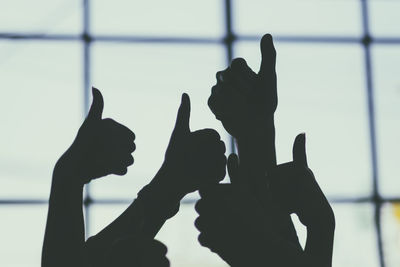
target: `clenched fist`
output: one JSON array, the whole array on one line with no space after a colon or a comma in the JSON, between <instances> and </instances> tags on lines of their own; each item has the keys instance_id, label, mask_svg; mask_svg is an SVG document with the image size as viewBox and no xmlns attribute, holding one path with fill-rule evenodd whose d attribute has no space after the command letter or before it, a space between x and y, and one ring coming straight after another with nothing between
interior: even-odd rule
<instances>
[{"instance_id":1,"label":"clenched fist","mask_svg":"<svg viewBox=\"0 0 400 267\"><path fill-rule=\"evenodd\" d=\"M234 59L229 67L222 71L217 72L216 76L217 80L217 84L212 89L211 97L209 97L208 104L217 119L221 121L224 127L230 134L236 138L240 138L245 135L264 127L266 123L273 119L273 115L277 107L277 81L275 68L276 60L276 54L271 35L265 34L260 43L262 57L260 69L258 74L251 70L244 59L240 58Z\"/></svg>"},{"instance_id":2,"label":"clenched fist","mask_svg":"<svg viewBox=\"0 0 400 267\"><path fill-rule=\"evenodd\" d=\"M192 192L198 189L202 186L217 183L223 179L226 172L225 168L226 164L225 149L225 145L216 131L212 129L203 129L192 132L189 127L190 113L190 100L188 94L183 94L180 107L178 111L176 123L166 153L162 169L168 173L170 177L170 186L175 186L181 194L185 194Z\"/></svg>"},{"instance_id":3,"label":"clenched fist","mask_svg":"<svg viewBox=\"0 0 400 267\"><path fill-rule=\"evenodd\" d=\"M127 167L133 164L133 158L131 154L136 148L134 143L135 137L134 133L126 127L109 118L102 119L103 106L104 106L103 98L99 90L92 88L93 98L93 102L86 119L80 128L76 137L72 145L58 161L57 165L68 169L78 180L78 184L84 184L89 182L94 179L111 174L123 175L127 173Z\"/></svg>"}]
</instances>

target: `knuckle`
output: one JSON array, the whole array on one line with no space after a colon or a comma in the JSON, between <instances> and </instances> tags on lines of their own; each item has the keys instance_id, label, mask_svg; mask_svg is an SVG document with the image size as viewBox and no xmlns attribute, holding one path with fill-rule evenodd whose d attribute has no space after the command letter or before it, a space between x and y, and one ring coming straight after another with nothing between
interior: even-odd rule
<instances>
[{"instance_id":1,"label":"knuckle","mask_svg":"<svg viewBox=\"0 0 400 267\"><path fill-rule=\"evenodd\" d=\"M247 66L247 64L245 60L246 59L244 59L240 57L238 58L234 58L236 59L232 60L231 64L231 68L233 69L237 69L238 70L243 68Z\"/></svg>"},{"instance_id":2,"label":"knuckle","mask_svg":"<svg viewBox=\"0 0 400 267\"><path fill-rule=\"evenodd\" d=\"M201 205L202 201L200 198L200 200L196 202L195 206L195 210L199 215L201 212Z\"/></svg>"}]
</instances>

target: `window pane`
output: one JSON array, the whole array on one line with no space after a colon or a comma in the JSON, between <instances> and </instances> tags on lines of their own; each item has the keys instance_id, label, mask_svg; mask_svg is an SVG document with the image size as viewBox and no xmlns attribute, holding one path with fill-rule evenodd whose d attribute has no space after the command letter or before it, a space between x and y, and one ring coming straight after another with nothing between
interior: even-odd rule
<instances>
[{"instance_id":1,"label":"window pane","mask_svg":"<svg viewBox=\"0 0 400 267\"><path fill-rule=\"evenodd\" d=\"M82 107L81 46L77 43L43 42L13 42L1 41L0 46L0 89L0 107L2 131L0 142L0 175L1 179L0 198L47 198L49 193L52 170L56 161L72 142L82 119Z\"/></svg>"},{"instance_id":2,"label":"window pane","mask_svg":"<svg viewBox=\"0 0 400 267\"><path fill-rule=\"evenodd\" d=\"M207 106L207 101L212 86L215 82L215 72L222 68L224 60L223 46L215 45L174 45L158 44L154 45L142 44L117 44L113 45L96 43L93 48L93 80L95 85L102 90L105 101L104 117L109 116L126 125L135 132L137 149L134 153L135 163L129 169L128 174L124 177L108 177L94 182L92 189L95 197L133 198L139 189L150 181L154 176L162 164L171 133L174 126L182 92L188 92L191 98L191 129L212 128L217 129L229 149L229 141L222 126L215 118Z\"/></svg>"},{"instance_id":3,"label":"window pane","mask_svg":"<svg viewBox=\"0 0 400 267\"><path fill-rule=\"evenodd\" d=\"M368 194L371 190L371 177L369 139L363 71L363 55L361 47L357 45L349 45L287 44L276 43L279 105L275 116L277 156L279 163L292 161L292 148L295 136L302 132L306 132L308 162L324 192L329 196L355 196ZM247 59L251 67L258 72L260 59L259 44L255 42L239 42L237 46L236 55Z\"/></svg>"},{"instance_id":4,"label":"window pane","mask_svg":"<svg viewBox=\"0 0 400 267\"><path fill-rule=\"evenodd\" d=\"M385 262L385 266L390 267L395 267L400 265L400 256L399 252L400 248L400 204L393 204L389 203L384 205L382 209L382 234L384 249Z\"/></svg>"},{"instance_id":5,"label":"window pane","mask_svg":"<svg viewBox=\"0 0 400 267\"><path fill-rule=\"evenodd\" d=\"M80 33L82 30L82 1L76 0L37 0L33 1L29 0L22 0L4 1L4 0L0 2L1 17L0 15L0 32L21 32L25 33L29 32L42 33Z\"/></svg>"},{"instance_id":6,"label":"window pane","mask_svg":"<svg viewBox=\"0 0 400 267\"><path fill-rule=\"evenodd\" d=\"M400 46L373 46L373 62L375 83L376 115L378 156L379 162L380 185L383 193L392 196L398 196L400 193L400 181L399 158L400 144L399 140L400 132L400 126L399 122L400 114L400 79L399 75L400 61Z\"/></svg>"},{"instance_id":7,"label":"window pane","mask_svg":"<svg viewBox=\"0 0 400 267\"><path fill-rule=\"evenodd\" d=\"M379 267L377 244L373 213L373 206L369 204L339 204L333 205L336 221L336 225L334 243L333 266L350 267L356 266L375 267Z\"/></svg>"},{"instance_id":8,"label":"window pane","mask_svg":"<svg viewBox=\"0 0 400 267\"><path fill-rule=\"evenodd\" d=\"M400 37L400 16L399 18L400 10L400 1L382 0L368 0L369 6L370 22L370 26L372 34L376 36L385 36Z\"/></svg>"},{"instance_id":9,"label":"window pane","mask_svg":"<svg viewBox=\"0 0 400 267\"><path fill-rule=\"evenodd\" d=\"M197 37L201 36L210 37L219 37L223 32L223 24L224 18L222 10L222 1L209 0L195 1L176 0L164 1L146 0L148 1L117 0L111 1L101 0L91 1L92 10L91 15L93 19L92 29L95 34L134 34L143 36L153 35L170 36Z\"/></svg>"},{"instance_id":10,"label":"window pane","mask_svg":"<svg viewBox=\"0 0 400 267\"><path fill-rule=\"evenodd\" d=\"M305 1L289 0L254 0L250 2L246 0L235 0L233 3L235 33L247 35L252 34L261 35L267 32L275 34L314 35L334 35L357 36L361 36L361 22L359 1L353 0L337 0L333 1L309 0Z\"/></svg>"},{"instance_id":11,"label":"window pane","mask_svg":"<svg viewBox=\"0 0 400 267\"><path fill-rule=\"evenodd\" d=\"M41 253L45 227L47 212L47 205L21 206L2 205L0 208L0 213L1 223L0 234L2 242L0 242L0 249L2 253L0 260L0 266L19 267L25 267L40 266L41 258Z\"/></svg>"},{"instance_id":12,"label":"window pane","mask_svg":"<svg viewBox=\"0 0 400 267\"><path fill-rule=\"evenodd\" d=\"M106 205L94 204L89 207L89 221L88 219L89 226L89 230L88 237L95 235L117 218L131 204L110 204Z\"/></svg>"}]
</instances>

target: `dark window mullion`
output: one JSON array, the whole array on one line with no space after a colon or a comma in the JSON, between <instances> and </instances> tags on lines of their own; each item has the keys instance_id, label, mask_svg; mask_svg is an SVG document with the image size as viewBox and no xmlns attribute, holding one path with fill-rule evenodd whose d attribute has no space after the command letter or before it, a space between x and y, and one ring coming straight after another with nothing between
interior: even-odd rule
<instances>
[{"instance_id":1,"label":"dark window mullion","mask_svg":"<svg viewBox=\"0 0 400 267\"><path fill-rule=\"evenodd\" d=\"M227 63L228 67L233 58L233 44L235 40L235 37L233 33L232 26L232 1L230 0L225 0L224 10L225 12L225 35L224 42L226 50L226 55ZM233 153L236 151L235 146L235 142L234 138L230 135L229 134L230 140L231 153Z\"/></svg>"},{"instance_id":2,"label":"dark window mullion","mask_svg":"<svg viewBox=\"0 0 400 267\"><path fill-rule=\"evenodd\" d=\"M91 38L89 34L89 21L90 17L89 16L90 12L89 5L89 0L83 0L83 31L82 35L83 47L84 47L83 52L83 66L84 64L83 71L83 102L84 112L83 117L85 117L89 109L90 81L90 50ZM83 202L85 209L84 208L85 216L85 235L88 236L90 229L89 225L91 220L90 215L90 208L93 201L90 194L90 186L88 183L85 187L85 197Z\"/></svg>"},{"instance_id":3,"label":"dark window mullion","mask_svg":"<svg viewBox=\"0 0 400 267\"><path fill-rule=\"evenodd\" d=\"M373 201L375 209L374 214L374 220L376 231L378 249L380 266L385 267L384 254L383 249L382 238L381 215L382 201L379 190L378 177L378 163L376 141L376 131L375 116L373 78L371 52L371 39L369 28L369 23L368 4L367 0L361 0L362 21L363 31L363 41L362 41L364 52L367 98L368 115L369 123L371 158L372 169Z\"/></svg>"}]
</instances>

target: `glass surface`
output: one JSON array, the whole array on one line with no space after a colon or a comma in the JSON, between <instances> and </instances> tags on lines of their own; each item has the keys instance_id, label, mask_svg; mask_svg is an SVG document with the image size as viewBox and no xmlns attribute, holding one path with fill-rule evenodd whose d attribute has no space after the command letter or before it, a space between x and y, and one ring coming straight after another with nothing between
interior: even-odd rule
<instances>
[{"instance_id":1,"label":"glass surface","mask_svg":"<svg viewBox=\"0 0 400 267\"><path fill-rule=\"evenodd\" d=\"M380 178L379 180L382 193L389 196L399 196L400 192L400 178L399 161L400 141L399 143L400 129L399 119L400 117L400 78L399 74L400 62L400 46L381 46L375 45L372 50L373 58L374 83L375 87L374 93L375 97L376 109L377 142L378 158L379 163L378 168Z\"/></svg>"},{"instance_id":2,"label":"glass surface","mask_svg":"<svg viewBox=\"0 0 400 267\"><path fill-rule=\"evenodd\" d=\"M304 1L290 0L233 0L234 30L238 35L261 35L268 33L283 35L320 35L324 36L329 35L352 36L356 37L361 35L361 18L360 1L354 0L308 0Z\"/></svg>"},{"instance_id":3,"label":"glass surface","mask_svg":"<svg viewBox=\"0 0 400 267\"><path fill-rule=\"evenodd\" d=\"M399 252L400 248L400 207L399 203L395 204L389 203L383 206L381 211L382 217L382 234L384 253L385 266L391 267L395 267L400 265L400 256Z\"/></svg>"},{"instance_id":4,"label":"glass surface","mask_svg":"<svg viewBox=\"0 0 400 267\"><path fill-rule=\"evenodd\" d=\"M348 267L358 266L373 267L379 267L376 233L373 214L374 214L373 206L369 204L337 204L332 206L335 214L336 224L334 242L333 266Z\"/></svg>"},{"instance_id":5,"label":"glass surface","mask_svg":"<svg viewBox=\"0 0 400 267\"><path fill-rule=\"evenodd\" d=\"M89 227L89 232L87 233L87 237L93 236L99 232L117 218L130 204L128 203L126 204L106 204L108 205L95 204L91 205L87 214L89 215L89 220L84 220L88 223Z\"/></svg>"},{"instance_id":6,"label":"glass surface","mask_svg":"<svg viewBox=\"0 0 400 267\"><path fill-rule=\"evenodd\" d=\"M223 1L208 0L196 1L176 0L164 1L148 0L144 1L136 0L116 0L112 1L102 0L91 1L92 32L96 34L114 35L114 34L150 36L152 35L163 36L198 37L220 37L223 33L224 14L222 9L223 5Z\"/></svg>"},{"instance_id":7,"label":"glass surface","mask_svg":"<svg viewBox=\"0 0 400 267\"><path fill-rule=\"evenodd\" d=\"M292 161L292 147L296 135L302 132L306 132L306 146L309 165L323 191L329 196L348 196L355 197L369 194L371 190L371 176L369 138L364 80L363 55L361 46L355 45L341 45L295 44L276 43L277 55L278 99L278 107L275 117L277 158L279 163ZM260 59L259 44L255 42L239 42L235 48L235 56L245 58L253 69L258 71Z\"/></svg>"},{"instance_id":8,"label":"glass surface","mask_svg":"<svg viewBox=\"0 0 400 267\"><path fill-rule=\"evenodd\" d=\"M17 267L23 267L40 266L41 258L41 253L45 227L47 212L47 205L33 205L27 206L5 205L0 205L0 212L1 223L0 234L1 238L0 247L1 253L0 262L0 266Z\"/></svg>"},{"instance_id":9,"label":"glass surface","mask_svg":"<svg viewBox=\"0 0 400 267\"><path fill-rule=\"evenodd\" d=\"M369 7L370 23L371 34L372 33L374 37L400 37L400 1L396 0L369 0L368 3Z\"/></svg>"},{"instance_id":10,"label":"glass surface","mask_svg":"<svg viewBox=\"0 0 400 267\"><path fill-rule=\"evenodd\" d=\"M79 126L82 121L82 111L83 101L81 67L81 47L79 43L47 42L24 41L20 42L2 41L0 45L0 107L2 131L0 142L0 198L38 198L47 199L49 195L52 170L56 161L73 141Z\"/></svg>"},{"instance_id":11,"label":"glass surface","mask_svg":"<svg viewBox=\"0 0 400 267\"><path fill-rule=\"evenodd\" d=\"M95 181L92 185L91 189L95 197L116 198L127 198L131 199L136 196L137 192L155 176L163 161L165 152L175 123L177 111L180 103L182 93L187 92L191 99L191 112L190 125L192 131L204 128L214 128L219 132L229 151L229 139L222 126L215 118L207 106L207 100L211 92L211 88L215 83L215 72L222 69L224 64L224 53L223 46L215 45L173 45L159 44L155 45L139 44L117 44L113 45L96 43L93 47L92 78L93 84L102 91L105 103L104 108L104 117L111 117L124 124L135 132L137 149L133 154L136 162L129 168L127 176L121 177L108 177Z\"/></svg>"},{"instance_id":12,"label":"glass surface","mask_svg":"<svg viewBox=\"0 0 400 267\"><path fill-rule=\"evenodd\" d=\"M336 222L334 241L333 266L342 267L362 266L371 267L379 267L376 237L376 233L373 214L374 210L372 204L331 204L334 211ZM291 215L301 244L304 249L307 235L307 230L298 219L296 215ZM387 265L390 266L399 266L397 265ZM393 249L390 253L394 253Z\"/></svg>"},{"instance_id":13,"label":"glass surface","mask_svg":"<svg viewBox=\"0 0 400 267\"><path fill-rule=\"evenodd\" d=\"M37 0L33 1L29 0L14 0L10 1L4 0L0 0L0 8L1 12L0 21L0 32L13 33L17 32L26 33L32 32L41 34L56 33L63 33L76 34L82 31L82 1L78 0Z\"/></svg>"}]
</instances>

